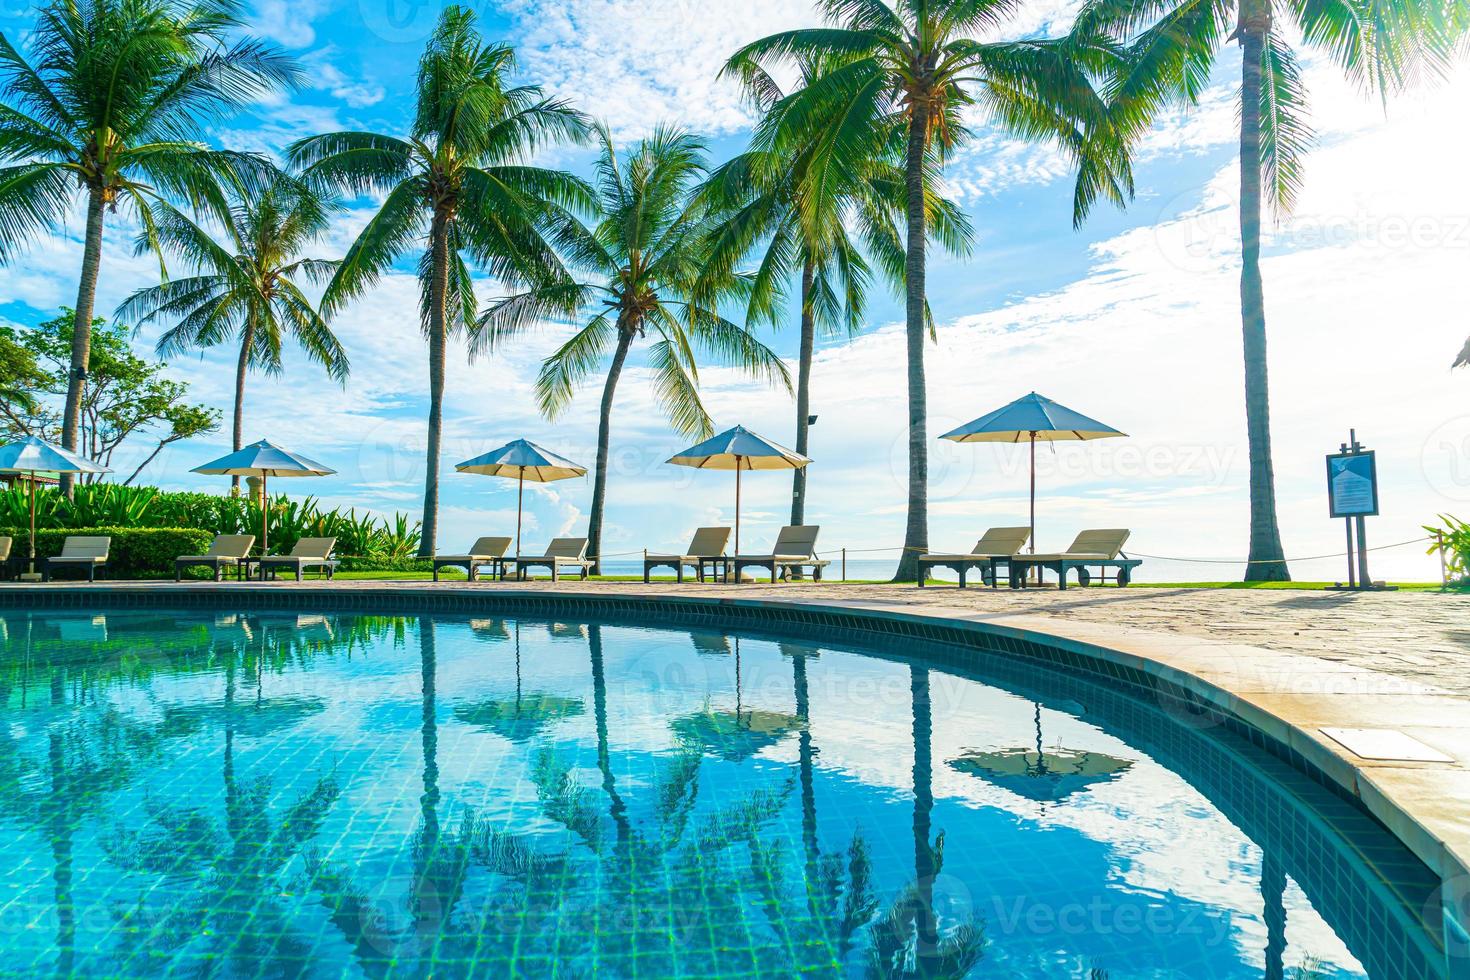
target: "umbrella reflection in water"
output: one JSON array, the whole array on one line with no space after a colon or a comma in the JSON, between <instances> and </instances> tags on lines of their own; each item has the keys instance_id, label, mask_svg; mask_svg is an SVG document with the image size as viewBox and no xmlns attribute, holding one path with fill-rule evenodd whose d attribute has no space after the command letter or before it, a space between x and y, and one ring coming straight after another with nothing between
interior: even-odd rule
<instances>
[{"instance_id":1,"label":"umbrella reflection in water","mask_svg":"<svg viewBox=\"0 0 1470 980\"><path fill-rule=\"evenodd\" d=\"M694 742L708 753L729 762L743 762L783 740L787 735L801 727L801 722L796 716L767 710L744 708L742 701L742 672L739 637L734 637L736 705L734 710L714 710L707 705L703 710L677 718L669 725L676 735Z\"/></svg>"},{"instance_id":2,"label":"umbrella reflection in water","mask_svg":"<svg viewBox=\"0 0 1470 980\"><path fill-rule=\"evenodd\" d=\"M521 667L520 622L514 624L514 645L516 688L514 700L502 698L489 698L454 706L454 716L460 722L497 735L515 744L524 744L539 736L545 729L563 719L579 716L585 711L583 700L541 692L523 693ZM471 626L478 635L501 639L510 638L503 621L481 621L473 621Z\"/></svg>"},{"instance_id":3,"label":"umbrella reflection in water","mask_svg":"<svg viewBox=\"0 0 1470 980\"><path fill-rule=\"evenodd\" d=\"M1069 749L1059 745L1050 749L1043 748L1040 702L1034 702L1035 743L1030 747L1014 747L984 752L970 750L948 763L952 769L978 777L1018 795L1039 803L1059 803L1088 788L1115 780L1132 767L1132 761L1097 752Z\"/></svg>"}]
</instances>

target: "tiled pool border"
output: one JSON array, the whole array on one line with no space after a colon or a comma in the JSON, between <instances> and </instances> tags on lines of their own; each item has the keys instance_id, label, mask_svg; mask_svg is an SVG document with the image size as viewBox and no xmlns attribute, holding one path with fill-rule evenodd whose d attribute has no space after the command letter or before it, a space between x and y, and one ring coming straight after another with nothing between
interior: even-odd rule
<instances>
[{"instance_id":1,"label":"tiled pool border","mask_svg":"<svg viewBox=\"0 0 1470 980\"><path fill-rule=\"evenodd\" d=\"M1066 624L1037 628L895 609L846 600L840 605L805 598L794 600L488 589L453 585L430 587L354 584L350 587L304 584L282 587L211 585L125 585L0 588L0 608L66 609L159 608L299 609L381 613L385 605L400 613L491 613L594 620L621 620L660 626L720 626L752 630L815 631L823 635L911 639L954 649L963 664L965 650L1004 654L1111 679L1193 715L1206 724L1222 726L1368 812L1441 878L1446 947L1461 954L1451 956L1449 976L1470 978L1470 960L1462 955L1470 947L1470 869L1456 852L1385 792L1363 793L1359 769L1293 723L1248 704L1234 692L1178 665L1165 663L1125 641L1102 642L1065 635ZM1187 645L1208 648L1210 641L1190 640Z\"/></svg>"}]
</instances>

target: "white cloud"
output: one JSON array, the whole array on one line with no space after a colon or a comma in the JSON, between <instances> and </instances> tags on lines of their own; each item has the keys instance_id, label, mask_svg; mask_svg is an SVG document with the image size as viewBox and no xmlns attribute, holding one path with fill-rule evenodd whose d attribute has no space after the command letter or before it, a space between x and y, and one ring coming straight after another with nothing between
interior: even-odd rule
<instances>
[{"instance_id":1,"label":"white cloud","mask_svg":"<svg viewBox=\"0 0 1470 980\"><path fill-rule=\"evenodd\" d=\"M526 76L598 117L606 119L621 139L636 139L660 122L675 122L716 136L745 128L753 119L734 83L716 77L723 63L739 46L776 31L819 24L821 20L811 0L752 0L736 4L711 4L688 0L562 0L508 0L501 7L516 19L518 45Z\"/></svg>"},{"instance_id":2,"label":"white cloud","mask_svg":"<svg viewBox=\"0 0 1470 980\"><path fill-rule=\"evenodd\" d=\"M309 73L311 87L328 93L356 110L380 103L386 95L382 85L370 79L351 77L334 63L338 52L335 46L315 49L304 60Z\"/></svg>"},{"instance_id":3,"label":"white cloud","mask_svg":"<svg viewBox=\"0 0 1470 980\"><path fill-rule=\"evenodd\" d=\"M255 0L250 6L250 14L247 23L253 33L278 42L289 48L300 48L312 45L317 38L313 22L330 8L329 0Z\"/></svg>"}]
</instances>

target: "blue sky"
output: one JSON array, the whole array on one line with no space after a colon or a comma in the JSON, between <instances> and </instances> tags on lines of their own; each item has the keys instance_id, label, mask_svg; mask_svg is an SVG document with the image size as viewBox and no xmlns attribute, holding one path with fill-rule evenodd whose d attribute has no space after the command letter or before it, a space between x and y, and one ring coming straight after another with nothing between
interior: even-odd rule
<instances>
[{"instance_id":1,"label":"blue sky","mask_svg":"<svg viewBox=\"0 0 1470 980\"><path fill-rule=\"evenodd\" d=\"M1070 225L1070 173L1051 149L1019 144L975 121L979 138L948 169L949 190L969 212L979 234L969 259L935 258L928 281L940 339L929 349L931 436L1034 390L1127 431L1131 438L1041 451L1039 545L1060 548L1083 526L1130 526L1144 555L1226 560L1245 554L1246 459L1236 276L1233 51L1199 108L1161 120L1140 152L1138 198L1125 213L1102 207L1078 233ZM1464 72L1384 106L1353 91L1326 62L1307 61L1319 137L1298 211L1268 230L1265 264L1280 511L1288 556L1328 555L1341 547L1341 525L1327 519L1323 458L1353 427L1379 451L1385 516L1370 522L1370 544L1405 541L1440 511L1470 515L1470 373L1447 370L1466 333L1470 195L1456 164L1469 148L1457 115L1470 86ZM704 3L693 0L490 0L476 5L486 34L518 45L523 75L609 122L620 140L633 140L660 121L708 134L717 158L740 150L750 122L734 88L715 78L721 60L740 43L776 29L816 22L807 0ZM251 378L246 438L265 436L336 466L340 476L290 486L334 505L416 513L421 501L426 372L410 262L335 323L355 365L345 392L295 357L283 379ZM300 135L351 127L401 133L409 121L416 57L440 7L396 0L267 0L250 5L252 27L291 50L309 67L311 87L260 106L215 132L218 143L271 152ZM887 548L901 543L905 503L901 305L880 295L857 341L823 343L816 362L809 522L822 523L826 548ZM567 330L550 324L516 348L475 364L456 353L450 371L440 544L451 549L514 525L514 484L453 474L452 464L523 435L589 465L595 453L597 384L555 423L537 417L531 387L539 361ZM688 442L662 422L637 363L618 389L606 534L609 553L681 546L695 526L734 518L729 477L661 465ZM988 525L1025 523L1025 463L1021 450L933 442L930 542L942 549L968 548ZM76 220L7 270L0 317L28 325L73 302L81 228ZM742 423L782 443L793 439L790 398L716 367L702 373L706 403L720 426ZM528 494L527 545L584 528L591 480L561 483ZM154 264L130 255L131 230L117 220L108 237L98 309L105 311L157 274ZM743 541L772 538L789 506L790 479L762 473L745 481ZM146 473L146 483L200 490L216 485L187 471L226 448L227 435L171 446ZM233 356L222 350L172 364L203 401L229 408ZM1374 574L1434 579L1439 569L1417 546L1375 554ZM1151 561L1144 569L1154 579L1235 577L1239 565ZM1065 24L1071 4L1044 0L1023 9L1011 33ZM337 257L372 210L359 200L316 252ZM7 4L0 28L23 44L29 14ZM588 153L561 148L543 160L585 172ZM1339 561L1298 563L1297 577L1333 578ZM784 355L795 357L794 330L767 338Z\"/></svg>"}]
</instances>

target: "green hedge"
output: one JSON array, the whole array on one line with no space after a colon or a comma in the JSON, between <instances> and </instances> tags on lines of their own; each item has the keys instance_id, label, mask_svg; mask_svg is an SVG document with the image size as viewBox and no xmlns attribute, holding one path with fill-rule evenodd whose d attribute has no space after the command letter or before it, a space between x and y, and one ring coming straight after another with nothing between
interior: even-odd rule
<instances>
[{"instance_id":1,"label":"green hedge","mask_svg":"<svg viewBox=\"0 0 1470 980\"><path fill-rule=\"evenodd\" d=\"M175 558L182 555L205 553L214 537L207 531L188 528L139 528L100 527L69 530L38 530L36 536L36 554L39 559L59 554L66 538L70 536L104 536L112 538L105 576L116 579L173 576ZM29 553L27 529L0 529L0 535L13 537L12 556L23 557Z\"/></svg>"},{"instance_id":2,"label":"green hedge","mask_svg":"<svg viewBox=\"0 0 1470 980\"><path fill-rule=\"evenodd\" d=\"M386 559L351 557L340 558L339 570L350 572L431 572L433 567L431 560L414 558Z\"/></svg>"}]
</instances>

